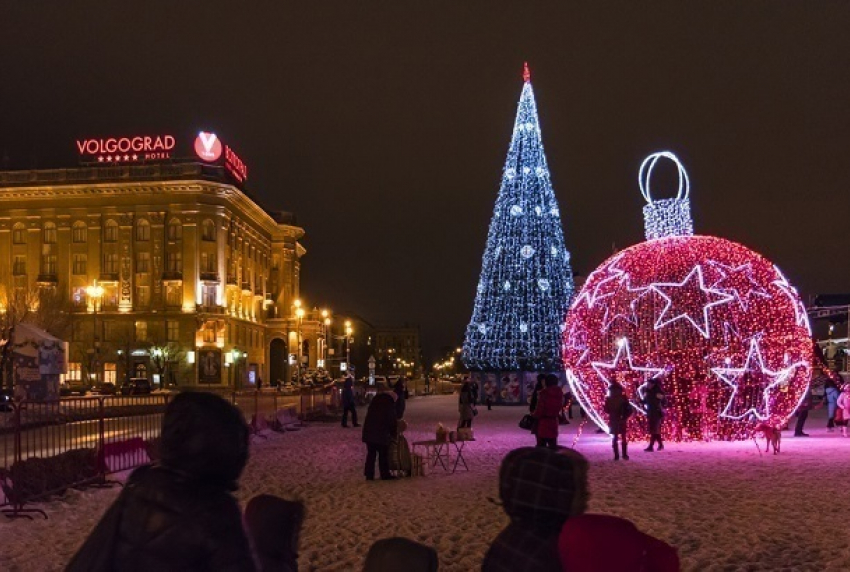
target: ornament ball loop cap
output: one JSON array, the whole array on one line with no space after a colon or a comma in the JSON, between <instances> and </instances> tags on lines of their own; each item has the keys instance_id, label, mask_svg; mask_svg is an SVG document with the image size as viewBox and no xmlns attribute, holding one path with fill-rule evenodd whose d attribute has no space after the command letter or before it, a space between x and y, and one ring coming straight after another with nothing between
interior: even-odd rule
<instances>
[{"instance_id":1,"label":"ornament ball loop cap","mask_svg":"<svg viewBox=\"0 0 850 572\"><path fill-rule=\"evenodd\" d=\"M660 158L666 158L674 162L678 170L679 184L676 197L677 200L688 199L689 195L689 179L685 169L674 153L667 151L661 151L650 155L644 160L639 169L639 187L642 195L648 204L652 204L650 182L653 169Z\"/></svg>"},{"instance_id":2,"label":"ornament ball loop cap","mask_svg":"<svg viewBox=\"0 0 850 572\"><path fill-rule=\"evenodd\" d=\"M682 164L674 154L668 151L662 151L650 155L642 163L639 170L639 185L641 193L647 203L643 208L645 231L645 235L648 240L673 236L688 236L693 235L693 224L690 211L689 196L690 185L687 173ZM653 200L650 187L652 171L658 161L662 157L674 162L678 170L679 183L677 195L673 198Z\"/></svg>"}]
</instances>

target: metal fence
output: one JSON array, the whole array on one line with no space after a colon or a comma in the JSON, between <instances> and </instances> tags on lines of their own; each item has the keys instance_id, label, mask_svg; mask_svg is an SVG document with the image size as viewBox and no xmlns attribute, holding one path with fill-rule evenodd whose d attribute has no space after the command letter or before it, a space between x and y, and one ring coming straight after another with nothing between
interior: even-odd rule
<instances>
[{"instance_id":1,"label":"metal fence","mask_svg":"<svg viewBox=\"0 0 850 572\"><path fill-rule=\"evenodd\" d=\"M12 403L6 411L0 411L0 480L2 491L0 510L8 516L28 516L35 512L45 515L41 510L23 508L26 503L42 500L62 492L70 487L107 484L110 474L135 468L159 457L159 439L163 414L172 394L154 394L143 396L106 396L63 398L52 401L38 402L26 400ZM336 389L310 388L290 394L268 391L217 392L241 410L247 423L254 429L268 426L282 409L303 420L321 419L332 414L338 399Z\"/></svg>"}]
</instances>

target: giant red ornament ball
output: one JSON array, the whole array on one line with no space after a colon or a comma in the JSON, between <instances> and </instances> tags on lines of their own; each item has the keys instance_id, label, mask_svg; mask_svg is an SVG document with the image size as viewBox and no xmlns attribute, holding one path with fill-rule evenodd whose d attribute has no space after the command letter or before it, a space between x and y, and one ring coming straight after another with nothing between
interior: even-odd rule
<instances>
[{"instance_id":1,"label":"giant red ornament ball","mask_svg":"<svg viewBox=\"0 0 850 572\"><path fill-rule=\"evenodd\" d=\"M641 168L641 188L648 203L644 210L649 240L626 249L606 260L588 278L571 307L566 321L564 359L571 390L592 419L605 429L608 420L603 408L610 381L621 382L636 414L628 420L630 439L648 436L642 400L647 379L660 375L668 403L662 431L666 438L676 440L733 440L750 438L757 423L782 424L788 420L807 391L811 375L812 341L806 311L797 293L777 267L761 255L741 245L722 238L691 235L686 173L672 153L652 154ZM674 159L680 170L680 191L675 199L651 200L648 179L659 157Z\"/></svg>"}]
</instances>

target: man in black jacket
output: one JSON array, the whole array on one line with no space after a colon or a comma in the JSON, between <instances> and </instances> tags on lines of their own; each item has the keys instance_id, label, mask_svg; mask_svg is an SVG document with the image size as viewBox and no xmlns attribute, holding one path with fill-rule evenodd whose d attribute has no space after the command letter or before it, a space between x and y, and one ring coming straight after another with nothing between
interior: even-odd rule
<instances>
[{"instance_id":1,"label":"man in black jacket","mask_svg":"<svg viewBox=\"0 0 850 572\"><path fill-rule=\"evenodd\" d=\"M213 394L200 392L188 392L177 395L167 407L163 419L160 463L139 468L131 475L127 485L68 566L68 571L140 571L144 570L171 571L219 570L249 572L255 569L237 502L231 494L248 458L248 430L240 412L225 400Z\"/></svg>"},{"instance_id":2,"label":"man in black jacket","mask_svg":"<svg viewBox=\"0 0 850 572\"><path fill-rule=\"evenodd\" d=\"M367 480L374 480L375 472L375 461L377 455L380 477L384 480L394 480L389 471L388 448L391 441L397 434L397 421L395 401L391 392L377 394L369 405L363 425L362 440L367 446L367 454L364 474Z\"/></svg>"}]
</instances>

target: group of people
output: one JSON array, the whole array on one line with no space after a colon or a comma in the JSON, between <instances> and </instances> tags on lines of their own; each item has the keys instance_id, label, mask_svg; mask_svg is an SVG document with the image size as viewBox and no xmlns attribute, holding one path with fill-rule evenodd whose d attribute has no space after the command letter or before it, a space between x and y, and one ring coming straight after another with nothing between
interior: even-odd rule
<instances>
[{"instance_id":1,"label":"group of people","mask_svg":"<svg viewBox=\"0 0 850 572\"><path fill-rule=\"evenodd\" d=\"M391 391L377 393L370 402L363 425L362 440L366 445L367 451L364 473L366 480L371 481L375 479L375 463L377 459L380 479L385 480L395 480L394 476L390 473L389 450L393 440L399 437L399 430L405 426L403 421L408 393L405 377L400 377ZM346 426L346 418L344 413L343 426ZM342 401L345 405L345 393ZM354 417L356 426L356 411ZM355 410L352 402L351 409Z\"/></svg>"},{"instance_id":2,"label":"group of people","mask_svg":"<svg viewBox=\"0 0 850 572\"><path fill-rule=\"evenodd\" d=\"M828 431L832 432L836 426L840 427L842 435L848 437L848 426L850 423L850 383L840 383L841 377L837 375L835 380L832 376L828 377L824 385L824 400L826 404L828 414L827 427Z\"/></svg>"},{"instance_id":3,"label":"group of people","mask_svg":"<svg viewBox=\"0 0 850 572\"><path fill-rule=\"evenodd\" d=\"M69 563L67 570L92 572L118 570L199 571L206 570L295 572L298 568L299 537L307 514L303 503L264 494L250 499L243 514L233 494L249 455L249 430L239 410L218 395L202 392L185 392L173 397L163 416L159 462L136 469L117 498ZM611 516L585 514L588 496L588 461L576 451L544 447L515 449L506 456L499 471L499 496L510 523L495 539L484 557L483 572L623 570L627 571L675 571L679 569L677 552L665 543L639 531L630 521ZM405 538L395 537L375 541L366 557L363 572L434 572L439 568L436 550ZM372 445L370 418L393 428L404 412L404 385L376 396L364 421L364 441ZM539 411L547 411L549 397L545 390L538 398ZM612 537L617 539L618 549L612 552L605 547Z\"/></svg>"}]
</instances>

